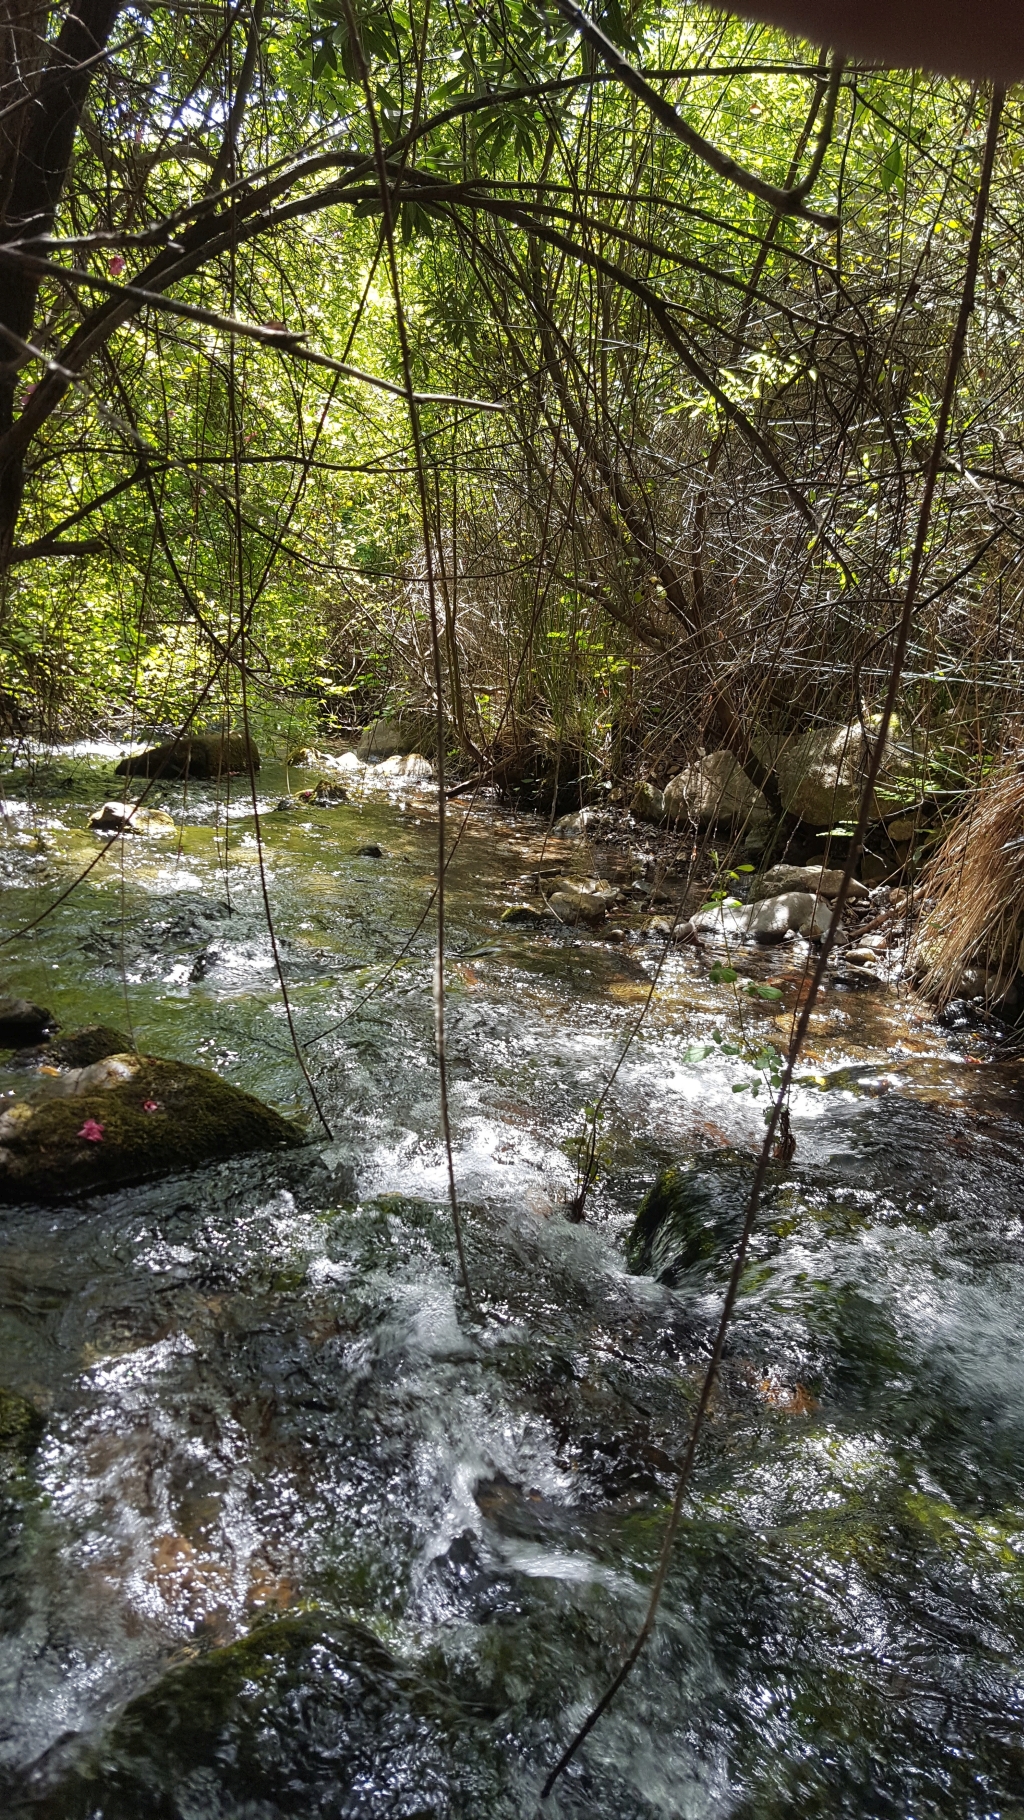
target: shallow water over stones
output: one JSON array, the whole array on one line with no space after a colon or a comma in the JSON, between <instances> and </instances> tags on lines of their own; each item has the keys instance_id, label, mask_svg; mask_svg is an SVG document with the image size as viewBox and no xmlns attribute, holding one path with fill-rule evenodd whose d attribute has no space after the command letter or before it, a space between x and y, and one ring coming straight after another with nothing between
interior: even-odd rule
<instances>
[{"instance_id":1,"label":"shallow water over stones","mask_svg":"<svg viewBox=\"0 0 1024 1820\"><path fill-rule=\"evenodd\" d=\"M670 951L601 1127L603 1171L582 1228L561 1217L574 1182L570 1145L646 999L664 946L499 923L509 880L540 857L541 828L482 814L469 820L451 868L451 1044L457 1164L477 1312L462 1299L446 1202L431 1044L429 921L434 832L428 795L269 814L297 779L267 764L259 777L265 862L288 989L333 1133L319 1132L294 1062L261 905L252 804L209 786L156 793L182 827L178 839L118 841L56 913L6 950L4 985L57 1009L64 1025L111 1023L153 1053L203 1062L308 1125L305 1150L237 1160L97 1200L5 1212L0 1267L0 1382L45 1420L0 1427L0 1762L8 1812L66 1817L491 1816L533 1820L542 1778L637 1626L729 1261L713 1244L668 1283L627 1271L624 1243L642 1196L666 1163L686 1168L723 1228L742 1201L761 1124L742 1057L686 1051L734 1024L735 997L691 951ZM796 1158L770 1182L658 1631L632 1682L558 1790L552 1813L648 1820L1005 1816L1024 1806L1024 1372L1020 1072L888 992L829 990L816 1017L807 1082L795 1095ZM103 845L86 821L110 792L110 765L67 757L34 782L8 777L4 929L27 925ZM784 998L742 1008L751 1034L776 1035L800 990L799 968L778 954L745 958Z\"/></svg>"}]
</instances>

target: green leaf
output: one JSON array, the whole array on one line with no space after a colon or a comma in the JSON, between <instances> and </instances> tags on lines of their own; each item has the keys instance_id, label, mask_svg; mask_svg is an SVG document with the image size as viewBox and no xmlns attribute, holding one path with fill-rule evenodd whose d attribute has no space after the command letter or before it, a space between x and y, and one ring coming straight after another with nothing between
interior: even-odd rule
<instances>
[{"instance_id":1,"label":"green leaf","mask_svg":"<svg viewBox=\"0 0 1024 1820\"><path fill-rule=\"evenodd\" d=\"M881 182L883 193L887 193L896 185L902 195L903 154L900 144L895 140L886 153L881 166Z\"/></svg>"},{"instance_id":2,"label":"green leaf","mask_svg":"<svg viewBox=\"0 0 1024 1820\"><path fill-rule=\"evenodd\" d=\"M636 55L639 49L639 45L628 24L621 0L604 0L595 10L597 20L610 40L625 52Z\"/></svg>"}]
</instances>

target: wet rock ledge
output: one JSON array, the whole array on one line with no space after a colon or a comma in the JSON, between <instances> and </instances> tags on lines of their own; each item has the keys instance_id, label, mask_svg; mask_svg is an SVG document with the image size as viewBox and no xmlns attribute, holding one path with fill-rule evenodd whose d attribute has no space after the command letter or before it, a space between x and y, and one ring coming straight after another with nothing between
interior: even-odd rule
<instances>
[{"instance_id":1,"label":"wet rock ledge","mask_svg":"<svg viewBox=\"0 0 1024 1820\"><path fill-rule=\"evenodd\" d=\"M0 1202L59 1201L82 1194L101 1192L253 1150L297 1146L305 1140L300 1128L252 1096L195 1065L132 1053L128 1040L115 1031L99 1028L18 1054L13 1062L26 1070L26 1091L0 1107Z\"/></svg>"}]
</instances>

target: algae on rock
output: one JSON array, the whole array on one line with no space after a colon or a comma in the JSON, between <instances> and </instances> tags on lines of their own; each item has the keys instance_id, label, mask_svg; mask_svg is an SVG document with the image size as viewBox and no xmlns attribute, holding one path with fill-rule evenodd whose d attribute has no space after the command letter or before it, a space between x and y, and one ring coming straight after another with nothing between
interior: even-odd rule
<instances>
[{"instance_id":1,"label":"algae on rock","mask_svg":"<svg viewBox=\"0 0 1024 1820\"><path fill-rule=\"evenodd\" d=\"M195 1820L196 1815L319 1816L324 1820L364 1817L448 1815L463 1810L453 1784L462 1778L457 1743L460 1710L450 1696L401 1665L372 1633L353 1621L307 1611L260 1623L245 1637L170 1668L154 1686L126 1705L98 1747L83 1756L32 1810L42 1820L136 1820L136 1816L159 1816L161 1820ZM480 1787L482 1765L469 1770L483 1813L497 1789Z\"/></svg>"},{"instance_id":2,"label":"algae on rock","mask_svg":"<svg viewBox=\"0 0 1024 1820\"><path fill-rule=\"evenodd\" d=\"M115 768L115 775L127 777L159 777L209 780L254 769L260 770L260 755L256 745L241 732L196 734L170 741L125 758Z\"/></svg>"},{"instance_id":3,"label":"algae on rock","mask_svg":"<svg viewBox=\"0 0 1024 1820\"><path fill-rule=\"evenodd\" d=\"M61 1200L78 1194L99 1192L250 1151L304 1142L302 1130L271 1108L207 1070L183 1063L121 1052L40 1082L33 1096L17 1100L0 1115L0 1201Z\"/></svg>"},{"instance_id":4,"label":"algae on rock","mask_svg":"<svg viewBox=\"0 0 1024 1820\"><path fill-rule=\"evenodd\" d=\"M735 1165L713 1169L669 1167L662 1171L645 1197L626 1242L627 1265L632 1274L652 1276L674 1288L689 1270L712 1264L734 1242L740 1230L746 1197L746 1178Z\"/></svg>"}]
</instances>

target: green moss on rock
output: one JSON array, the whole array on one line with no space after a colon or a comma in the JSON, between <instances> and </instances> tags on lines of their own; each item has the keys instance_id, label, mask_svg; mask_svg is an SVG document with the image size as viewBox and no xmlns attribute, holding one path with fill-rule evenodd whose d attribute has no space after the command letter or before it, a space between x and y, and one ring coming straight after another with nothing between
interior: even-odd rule
<instances>
[{"instance_id":1,"label":"green moss on rock","mask_svg":"<svg viewBox=\"0 0 1024 1820\"><path fill-rule=\"evenodd\" d=\"M53 1040L18 1052L13 1059L13 1064L28 1066L43 1065L65 1069L86 1067L112 1055L130 1052L132 1048L131 1039L110 1027L99 1025L85 1028L64 1038Z\"/></svg>"},{"instance_id":2,"label":"green moss on rock","mask_svg":"<svg viewBox=\"0 0 1024 1820\"><path fill-rule=\"evenodd\" d=\"M47 1096L17 1102L0 1116L0 1201L61 1200L77 1194L98 1192L249 1151L301 1144L305 1136L298 1127L255 1098L208 1071L184 1063L126 1054L115 1055L65 1076Z\"/></svg>"},{"instance_id":3,"label":"green moss on rock","mask_svg":"<svg viewBox=\"0 0 1024 1820\"><path fill-rule=\"evenodd\" d=\"M450 1701L398 1665L381 1643L360 1625L305 1612L261 1624L245 1638L169 1670L154 1687L127 1705L104 1739L33 1811L45 1820L195 1820L195 1816L295 1816L295 1820L343 1820L356 1815L432 1820L466 1809L452 1805L451 1754L445 1734L451 1725Z\"/></svg>"},{"instance_id":4,"label":"green moss on rock","mask_svg":"<svg viewBox=\"0 0 1024 1820\"><path fill-rule=\"evenodd\" d=\"M36 1408L26 1398L0 1386L0 1460L27 1457L38 1445L44 1426L44 1419Z\"/></svg>"},{"instance_id":5,"label":"green moss on rock","mask_svg":"<svg viewBox=\"0 0 1024 1820\"><path fill-rule=\"evenodd\" d=\"M153 777L211 779L260 768L260 756L255 744L242 733L198 734L170 741L124 759L115 768L115 775L127 777Z\"/></svg>"},{"instance_id":6,"label":"green moss on rock","mask_svg":"<svg viewBox=\"0 0 1024 1820\"><path fill-rule=\"evenodd\" d=\"M633 1274L651 1274L672 1287L689 1271L712 1263L735 1242L741 1225L746 1183L735 1163L714 1169L670 1166L661 1172L644 1200L626 1242L627 1265Z\"/></svg>"}]
</instances>

